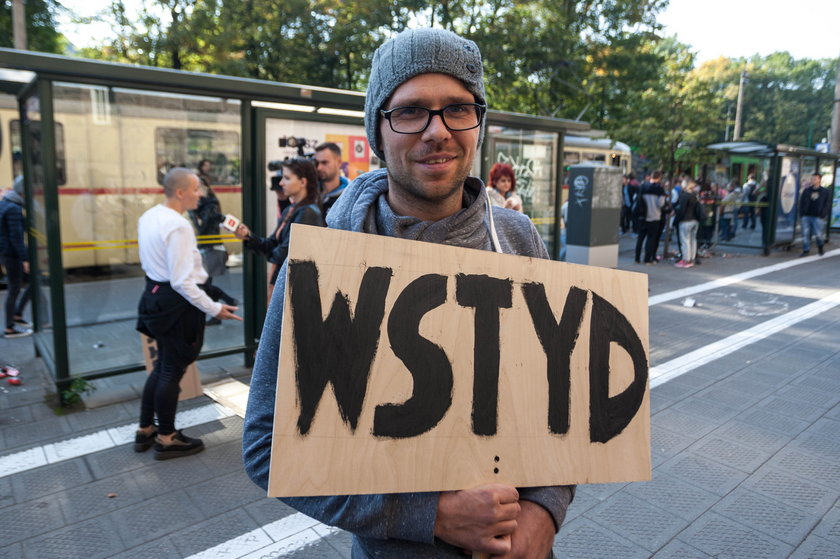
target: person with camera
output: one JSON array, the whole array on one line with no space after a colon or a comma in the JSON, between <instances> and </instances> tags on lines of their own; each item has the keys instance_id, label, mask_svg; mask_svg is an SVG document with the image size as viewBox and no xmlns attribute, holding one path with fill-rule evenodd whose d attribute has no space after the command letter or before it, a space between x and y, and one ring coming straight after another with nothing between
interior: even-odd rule
<instances>
[{"instance_id":1,"label":"person with camera","mask_svg":"<svg viewBox=\"0 0 840 559\"><path fill-rule=\"evenodd\" d=\"M269 237L260 237L252 234L248 226L241 223L234 233L236 237L244 241L246 247L266 257L273 266L269 282L269 298L270 298L281 267L288 254L292 223L299 223L307 225L325 226L321 205L321 199L315 166L308 157L297 157L282 162L282 176L280 183L283 192L292 203L282 211L277 228Z\"/></svg>"}]
</instances>

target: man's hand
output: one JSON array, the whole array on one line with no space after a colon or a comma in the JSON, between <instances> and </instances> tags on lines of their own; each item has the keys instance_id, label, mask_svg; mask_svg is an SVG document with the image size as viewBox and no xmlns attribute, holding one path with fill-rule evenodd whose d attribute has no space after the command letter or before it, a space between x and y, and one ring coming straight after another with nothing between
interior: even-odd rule
<instances>
[{"instance_id":1,"label":"man's hand","mask_svg":"<svg viewBox=\"0 0 840 559\"><path fill-rule=\"evenodd\" d=\"M235 311L238 310L238 307L224 304L222 304L222 308L220 312L216 316L216 318L221 319L230 319L235 320L242 321L242 318L234 314Z\"/></svg>"},{"instance_id":2,"label":"man's hand","mask_svg":"<svg viewBox=\"0 0 840 559\"><path fill-rule=\"evenodd\" d=\"M522 508L517 521L517 528L511 535L511 549L509 553L498 557L502 559L542 559L548 557L553 544L555 533L555 524L547 510L540 505L531 501L522 500L518 502Z\"/></svg>"},{"instance_id":3,"label":"man's hand","mask_svg":"<svg viewBox=\"0 0 840 559\"><path fill-rule=\"evenodd\" d=\"M23 261L22 264L23 273L25 274L29 274L30 269L29 262L27 261Z\"/></svg>"},{"instance_id":4,"label":"man's hand","mask_svg":"<svg viewBox=\"0 0 840 559\"><path fill-rule=\"evenodd\" d=\"M435 536L446 542L470 551L481 551L495 555L503 555L511 551L511 534L517 529L517 518L520 512L519 495L515 487L499 484L490 484L469 490L450 492L444 492L440 494L434 532Z\"/></svg>"}]
</instances>

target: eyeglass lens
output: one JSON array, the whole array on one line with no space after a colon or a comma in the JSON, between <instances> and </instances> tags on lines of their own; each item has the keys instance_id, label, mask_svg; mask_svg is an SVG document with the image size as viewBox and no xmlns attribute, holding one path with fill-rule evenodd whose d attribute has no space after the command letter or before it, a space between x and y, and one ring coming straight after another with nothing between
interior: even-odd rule
<instances>
[{"instance_id":1,"label":"eyeglass lens","mask_svg":"<svg viewBox=\"0 0 840 559\"><path fill-rule=\"evenodd\" d=\"M389 120L394 131L401 133L417 133L423 131L429 124L433 115L440 114L444 123L450 130L457 131L467 130L477 127L480 121L480 108L474 104L451 104L439 110L432 110L422 107L399 107L389 111L390 115Z\"/></svg>"}]
</instances>

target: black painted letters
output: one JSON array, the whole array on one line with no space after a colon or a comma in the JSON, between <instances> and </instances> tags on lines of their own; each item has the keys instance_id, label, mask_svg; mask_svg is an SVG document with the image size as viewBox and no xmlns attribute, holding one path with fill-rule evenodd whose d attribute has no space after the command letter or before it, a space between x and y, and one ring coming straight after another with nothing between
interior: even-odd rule
<instances>
[{"instance_id":1,"label":"black painted letters","mask_svg":"<svg viewBox=\"0 0 840 559\"><path fill-rule=\"evenodd\" d=\"M578 337L587 295L586 291L576 287L570 287L560 321L555 323L554 315L546 295L544 285L537 283L522 284L523 293L531 315L535 330L547 357L547 372L549 396L548 413L548 421L549 429L552 434L565 434L569 431L570 389L570 358Z\"/></svg>"},{"instance_id":2,"label":"black painted letters","mask_svg":"<svg viewBox=\"0 0 840 559\"><path fill-rule=\"evenodd\" d=\"M376 356L392 274L391 268L371 267L364 272L352 318L349 296L337 291L327 318L323 319L317 265L310 261L289 261L288 279L296 363L295 379L299 403L298 433L307 435L327 385L331 384L342 420L355 432L364 405L371 368ZM420 334L420 322L431 311L447 303L447 276L429 273L413 280L399 294L387 319L388 336L393 354L402 361L412 378L412 394L403 402L378 403L373 412L373 436L399 439L415 437L430 431L442 420L452 405L454 380L451 362L442 347ZM647 384L648 366L645 349L636 331L624 315L608 301L592 291L589 343L590 442L605 443L620 434L640 410ZM456 304L474 309L472 432L482 437L497 434L500 360L500 309L512 307L513 280L480 275L458 274L455 278ZM565 435L570 430L571 357L579 336L589 292L573 286L568 290L559 323L542 283L525 283L520 286L536 333L545 354L548 391L547 423L550 434ZM633 363L633 381L622 393L609 397L610 348L613 341L628 353Z\"/></svg>"},{"instance_id":3,"label":"black painted letters","mask_svg":"<svg viewBox=\"0 0 840 559\"><path fill-rule=\"evenodd\" d=\"M624 315L610 303L593 292L593 306L591 319L589 361L590 393L590 441L605 443L622 432L632 419L640 407L645 393L648 375L648 365L644 348L637 334ZM609 362L611 342L615 342L627 351L631 358L634 370L634 380L622 393L609 398Z\"/></svg>"},{"instance_id":4,"label":"black painted letters","mask_svg":"<svg viewBox=\"0 0 840 559\"><path fill-rule=\"evenodd\" d=\"M459 274L456 279L456 298L459 305L475 308L474 331L474 370L472 416L473 432L478 435L489 436L497 433L498 384L500 355L500 332L499 309L512 307L512 281L494 278L484 275L469 275Z\"/></svg>"},{"instance_id":5,"label":"black painted letters","mask_svg":"<svg viewBox=\"0 0 840 559\"><path fill-rule=\"evenodd\" d=\"M342 419L355 431L364 400L371 366L376 353L384 311L384 302L393 272L388 268L370 267L364 274L353 319L350 318L350 303L346 295L337 292L327 319L323 320L317 267L313 261L290 261L288 274L297 362L296 379L300 409L298 428L300 434L307 434L328 381L332 385Z\"/></svg>"},{"instance_id":6,"label":"black painted letters","mask_svg":"<svg viewBox=\"0 0 840 559\"><path fill-rule=\"evenodd\" d=\"M377 406L374 416L373 432L374 436L397 438L406 438L420 435L432 429L444 416L452 402L453 375L449 359L442 348L420 335L419 324L424 315L433 309L445 303L447 278L441 275L429 274L415 279L405 288L395 302L388 319L388 335L394 354L403 361L413 378L414 386L412 397L400 404L384 404Z\"/></svg>"}]
</instances>

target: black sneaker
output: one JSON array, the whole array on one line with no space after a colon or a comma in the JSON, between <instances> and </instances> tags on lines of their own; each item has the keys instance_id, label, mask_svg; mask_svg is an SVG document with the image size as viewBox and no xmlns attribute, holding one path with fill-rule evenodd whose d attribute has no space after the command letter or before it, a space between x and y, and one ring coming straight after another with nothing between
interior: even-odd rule
<instances>
[{"instance_id":1,"label":"black sneaker","mask_svg":"<svg viewBox=\"0 0 840 559\"><path fill-rule=\"evenodd\" d=\"M144 434L143 432L138 430L135 435L134 447L134 451L139 453L147 451L150 448L155 444L155 439L157 434L157 430L152 431L149 435Z\"/></svg>"},{"instance_id":2,"label":"black sneaker","mask_svg":"<svg viewBox=\"0 0 840 559\"><path fill-rule=\"evenodd\" d=\"M809 255L809 251L804 251L798 256L803 257L805 257Z\"/></svg>"},{"instance_id":3,"label":"black sneaker","mask_svg":"<svg viewBox=\"0 0 840 559\"><path fill-rule=\"evenodd\" d=\"M165 445L161 443L159 438L156 438L154 446L156 460L163 460L196 454L204 449L204 445L201 439L193 438L184 435L181 430L177 430L171 444Z\"/></svg>"},{"instance_id":4,"label":"black sneaker","mask_svg":"<svg viewBox=\"0 0 840 559\"><path fill-rule=\"evenodd\" d=\"M27 328L31 329L32 325L32 324L22 318L15 317L14 320L13 318L15 324L20 326L23 328Z\"/></svg>"},{"instance_id":5,"label":"black sneaker","mask_svg":"<svg viewBox=\"0 0 840 559\"><path fill-rule=\"evenodd\" d=\"M822 245L819 245L818 248L818 254L821 256L825 255L824 254L824 249Z\"/></svg>"},{"instance_id":6,"label":"black sneaker","mask_svg":"<svg viewBox=\"0 0 840 559\"><path fill-rule=\"evenodd\" d=\"M6 329L4 332L4 337L10 339L15 338L19 338L29 336L34 332L30 329L25 329L14 326L10 329Z\"/></svg>"}]
</instances>

